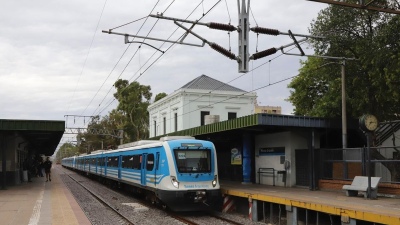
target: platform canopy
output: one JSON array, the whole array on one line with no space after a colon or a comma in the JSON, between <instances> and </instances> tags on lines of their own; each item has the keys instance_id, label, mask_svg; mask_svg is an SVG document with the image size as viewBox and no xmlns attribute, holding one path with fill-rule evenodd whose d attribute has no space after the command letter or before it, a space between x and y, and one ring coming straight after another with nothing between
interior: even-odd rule
<instances>
[{"instance_id":1,"label":"platform canopy","mask_svg":"<svg viewBox=\"0 0 400 225\"><path fill-rule=\"evenodd\" d=\"M234 133L252 132L255 133L267 133L282 132L295 129L320 129L324 130L329 129L340 129L341 127L340 119L334 119L313 117L286 115L270 114L260 113L237 118L207 125L192 128L167 134L170 136L181 136L208 137L213 136L212 140L214 140L225 137L232 138ZM353 130L358 127L357 120L349 119L348 122L348 126L349 130ZM150 139L157 140L165 135L161 135Z\"/></svg>"},{"instance_id":2,"label":"platform canopy","mask_svg":"<svg viewBox=\"0 0 400 225\"><path fill-rule=\"evenodd\" d=\"M3 136L2 140L6 143L10 138L21 137L26 143L28 151L49 156L49 155L53 155L61 139L65 129L65 121L38 120L18 120L0 119L0 136Z\"/></svg>"}]
</instances>

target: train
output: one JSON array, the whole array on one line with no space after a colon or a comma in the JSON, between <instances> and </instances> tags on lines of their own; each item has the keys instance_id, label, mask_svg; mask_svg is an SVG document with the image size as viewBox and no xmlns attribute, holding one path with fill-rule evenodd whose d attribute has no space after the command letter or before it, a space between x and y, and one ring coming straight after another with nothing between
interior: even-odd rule
<instances>
[{"instance_id":1,"label":"train","mask_svg":"<svg viewBox=\"0 0 400 225\"><path fill-rule=\"evenodd\" d=\"M211 210L217 208L221 200L221 193L218 177L216 149L213 143L209 141L199 140L189 136L170 136L160 138L160 140L144 140L125 144L118 146L118 149L106 151L102 150L95 151L89 154L71 157L62 159L62 166L71 169L83 172L83 173L113 182L119 185L122 184L132 190L143 194L152 202L174 211L188 211Z\"/></svg>"}]
</instances>

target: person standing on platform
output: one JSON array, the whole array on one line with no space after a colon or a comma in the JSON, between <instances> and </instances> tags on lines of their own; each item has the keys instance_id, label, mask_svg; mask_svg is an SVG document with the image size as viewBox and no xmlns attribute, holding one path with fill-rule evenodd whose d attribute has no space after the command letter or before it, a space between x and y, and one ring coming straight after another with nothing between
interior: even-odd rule
<instances>
[{"instance_id":1,"label":"person standing on platform","mask_svg":"<svg viewBox=\"0 0 400 225\"><path fill-rule=\"evenodd\" d=\"M49 181L51 181L51 171L52 163L49 159L49 157L47 157L45 162L43 164L44 170L45 168L46 178L46 182Z\"/></svg>"},{"instance_id":2,"label":"person standing on platform","mask_svg":"<svg viewBox=\"0 0 400 225\"><path fill-rule=\"evenodd\" d=\"M32 179L33 173L32 175L33 169L32 171L33 164L33 160L31 156L28 156L24 162L23 165L23 170L26 170L27 172L28 178L28 182L32 182L31 177Z\"/></svg>"}]
</instances>

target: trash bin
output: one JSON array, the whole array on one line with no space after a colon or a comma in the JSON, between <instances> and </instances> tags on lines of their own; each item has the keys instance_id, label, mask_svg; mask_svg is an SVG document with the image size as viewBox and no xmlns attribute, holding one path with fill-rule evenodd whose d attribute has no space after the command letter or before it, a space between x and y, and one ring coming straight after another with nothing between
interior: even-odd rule
<instances>
[{"instance_id":1,"label":"trash bin","mask_svg":"<svg viewBox=\"0 0 400 225\"><path fill-rule=\"evenodd\" d=\"M28 180L28 171L27 170L23 170L23 180L22 178L23 182L27 182Z\"/></svg>"},{"instance_id":2,"label":"trash bin","mask_svg":"<svg viewBox=\"0 0 400 225\"><path fill-rule=\"evenodd\" d=\"M277 174L281 174L282 176L282 182L284 182L284 186L286 187L286 174L287 174L286 170L281 170L277 171Z\"/></svg>"}]
</instances>

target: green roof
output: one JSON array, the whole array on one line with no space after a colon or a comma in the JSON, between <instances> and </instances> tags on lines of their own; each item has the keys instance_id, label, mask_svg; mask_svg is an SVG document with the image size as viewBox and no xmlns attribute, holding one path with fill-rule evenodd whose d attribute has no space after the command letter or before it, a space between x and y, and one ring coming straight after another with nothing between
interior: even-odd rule
<instances>
[{"instance_id":1,"label":"green roof","mask_svg":"<svg viewBox=\"0 0 400 225\"><path fill-rule=\"evenodd\" d=\"M260 114L255 114L224 121L202 126L192 128L154 137L149 139L158 139L163 136L195 136L233 130L251 128L263 126L274 127L281 127L292 128L296 127L303 128L341 128L341 123L336 119L332 119L312 117L298 116L287 115L267 114L264 113Z\"/></svg>"},{"instance_id":2,"label":"green roof","mask_svg":"<svg viewBox=\"0 0 400 225\"><path fill-rule=\"evenodd\" d=\"M14 120L0 119L0 130L17 131L23 131L27 130L38 131L64 131L65 127L65 121L59 121L37 120Z\"/></svg>"},{"instance_id":3,"label":"green roof","mask_svg":"<svg viewBox=\"0 0 400 225\"><path fill-rule=\"evenodd\" d=\"M38 120L22 120L0 119L0 130L3 134L8 135L12 135L16 134L28 142L28 150L33 151L38 154L52 155L56 149L64 133L65 127L65 121Z\"/></svg>"}]
</instances>

